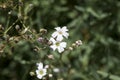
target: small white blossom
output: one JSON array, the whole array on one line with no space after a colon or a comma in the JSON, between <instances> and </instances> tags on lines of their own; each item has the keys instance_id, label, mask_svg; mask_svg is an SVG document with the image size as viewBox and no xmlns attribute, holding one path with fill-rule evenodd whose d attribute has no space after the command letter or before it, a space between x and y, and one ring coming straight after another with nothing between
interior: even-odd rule
<instances>
[{"instance_id":1,"label":"small white blossom","mask_svg":"<svg viewBox=\"0 0 120 80\"><path fill-rule=\"evenodd\" d=\"M53 38L50 38L50 40L52 43L52 45L50 47L55 51L57 49L59 53L63 52L65 47L66 47L67 43L65 42L57 41Z\"/></svg>"},{"instance_id":2,"label":"small white blossom","mask_svg":"<svg viewBox=\"0 0 120 80\"><path fill-rule=\"evenodd\" d=\"M43 68L43 63L39 62L41 63L37 63L37 67L38 69L36 71L37 77L40 79L42 79L44 75L45 76L47 73L47 72L46 68Z\"/></svg>"},{"instance_id":3,"label":"small white blossom","mask_svg":"<svg viewBox=\"0 0 120 80\"><path fill-rule=\"evenodd\" d=\"M43 68L47 68L45 69L49 68L49 65L47 65Z\"/></svg>"},{"instance_id":4,"label":"small white blossom","mask_svg":"<svg viewBox=\"0 0 120 80\"><path fill-rule=\"evenodd\" d=\"M69 34L67 32L68 30L66 26L65 26L61 28L59 27L54 28L57 30L52 34L53 39L54 38L56 38L57 41L62 41L63 40L63 36L66 38L68 38Z\"/></svg>"},{"instance_id":5,"label":"small white blossom","mask_svg":"<svg viewBox=\"0 0 120 80\"><path fill-rule=\"evenodd\" d=\"M52 70L56 73L60 72L60 69L59 68L55 68Z\"/></svg>"},{"instance_id":6,"label":"small white blossom","mask_svg":"<svg viewBox=\"0 0 120 80\"><path fill-rule=\"evenodd\" d=\"M48 55L49 60L50 59L54 59L54 56L50 54L51 55Z\"/></svg>"},{"instance_id":7,"label":"small white blossom","mask_svg":"<svg viewBox=\"0 0 120 80\"><path fill-rule=\"evenodd\" d=\"M49 77L53 77L53 75L51 74L49 74Z\"/></svg>"}]
</instances>

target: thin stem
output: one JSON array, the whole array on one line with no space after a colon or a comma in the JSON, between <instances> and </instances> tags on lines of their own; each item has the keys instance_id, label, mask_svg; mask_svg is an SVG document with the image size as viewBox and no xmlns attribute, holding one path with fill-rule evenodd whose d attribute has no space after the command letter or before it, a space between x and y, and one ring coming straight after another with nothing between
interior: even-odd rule
<instances>
[{"instance_id":1,"label":"thin stem","mask_svg":"<svg viewBox=\"0 0 120 80\"><path fill-rule=\"evenodd\" d=\"M18 23L18 19L7 29L4 33L5 36L7 33L13 26L14 25L15 25L17 21Z\"/></svg>"},{"instance_id":2,"label":"thin stem","mask_svg":"<svg viewBox=\"0 0 120 80\"><path fill-rule=\"evenodd\" d=\"M22 9L20 5L19 6L19 10L18 8L19 11L20 16L22 13ZM23 2L21 1L23 0L19 0L19 3Z\"/></svg>"},{"instance_id":3,"label":"thin stem","mask_svg":"<svg viewBox=\"0 0 120 80\"><path fill-rule=\"evenodd\" d=\"M7 25L6 26L6 30L8 28L10 20L10 14L8 17Z\"/></svg>"}]
</instances>

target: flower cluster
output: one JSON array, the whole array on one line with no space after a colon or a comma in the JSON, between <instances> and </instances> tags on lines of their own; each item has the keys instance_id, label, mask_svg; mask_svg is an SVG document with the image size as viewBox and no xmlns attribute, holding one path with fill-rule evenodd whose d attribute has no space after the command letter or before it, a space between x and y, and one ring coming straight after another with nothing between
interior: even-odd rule
<instances>
[{"instance_id":1,"label":"flower cluster","mask_svg":"<svg viewBox=\"0 0 120 80\"><path fill-rule=\"evenodd\" d=\"M63 38L68 38L69 35L68 30L66 26L61 27L63 28L59 27L56 27L55 29L56 31L52 33L52 34L49 40L47 38L41 37L38 38L38 41L43 44L47 44L52 50L53 48L53 51L58 50L59 53L61 53L66 50L72 50L77 47L81 45L82 45L82 41L80 40L75 41L68 49L66 49L67 45L67 43L63 41L65 39ZM50 72L49 71L47 72L47 70L48 66L43 67L43 63L39 62L41 63L37 63L37 68L36 72L37 78L42 79L44 79L44 76L47 75L50 77L51 77L54 75L50 74L48 74ZM54 67L53 72L57 73L61 71L60 70L59 68L55 68ZM48 58L50 59L54 59L54 56L50 54L49 56L48 54ZM48 31L44 30L46 29L43 29L39 31L43 33L43 34Z\"/></svg>"},{"instance_id":2,"label":"flower cluster","mask_svg":"<svg viewBox=\"0 0 120 80\"><path fill-rule=\"evenodd\" d=\"M67 31L68 31L67 27L65 26L61 28L60 27L56 27L55 30L57 31L53 32L51 39L50 37L50 41L52 42L52 45L50 45L50 49L51 48L55 51L57 49L59 53L63 52L67 45L67 44L68 43L61 41L65 38L63 37L68 38L69 35Z\"/></svg>"},{"instance_id":3,"label":"flower cluster","mask_svg":"<svg viewBox=\"0 0 120 80\"><path fill-rule=\"evenodd\" d=\"M37 63L37 67L36 74L39 79L42 79L44 75L45 76L47 73L47 67L43 67L43 63L39 62L41 63Z\"/></svg>"}]
</instances>

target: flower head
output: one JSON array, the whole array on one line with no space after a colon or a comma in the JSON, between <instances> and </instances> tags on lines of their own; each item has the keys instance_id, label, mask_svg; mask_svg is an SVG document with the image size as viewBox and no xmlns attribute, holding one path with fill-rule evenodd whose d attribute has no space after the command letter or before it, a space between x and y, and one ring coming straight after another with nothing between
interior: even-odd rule
<instances>
[{"instance_id":1,"label":"flower head","mask_svg":"<svg viewBox=\"0 0 120 80\"><path fill-rule=\"evenodd\" d=\"M44 42L44 38L43 37L39 37L37 40L39 41L37 42L43 43Z\"/></svg>"},{"instance_id":2,"label":"flower head","mask_svg":"<svg viewBox=\"0 0 120 80\"><path fill-rule=\"evenodd\" d=\"M54 28L57 30L52 34L53 39L54 38L56 38L57 41L62 41L63 40L63 36L66 38L68 38L69 34L67 32L68 30L66 26L65 26L61 28L59 27Z\"/></svg>"},{"instance_id":3,"label":"flower head","mask_svg":"<svg viewBox=\"0 0 120 80\"><path fill-rule=\"evenodd\" d=\"M78 40L74 43L78 46L82 45L82 41L80 40Z\"/></svg>"},{"instance_id":4,"label":"flower head","mask_svg":"<svg viewBox=\"0 0 120 80\"><path fill-rule=\"evenodd\" d=\"M59 68L55 68L52 70L56 73L60 72L60 69Z\"/></svg>"},{"instance_id":5,"label":"flower head","mask_svg":"<svg viewBox=\"0 0 120 80\"><path fill-rule=\"evenodd\" d=\"M50 47L55 51L57 48L58 50L59 53L63 52L65 47L66 47L67 43L66 42L56 41L54 38L50 38L50 40L52 43L52 45Z\"/></svg>"},{"instance_id":6,"label":"flower head","mask_svg":"<svg viewBox=\"0 0 120 80\"><path fill-rule=\"evenodd\" d=\"M44 78L42 77L45 76L47 72L46 68L43 68L43 63L39 62L41 63L37 63L37 67L38 69L36 71L37 77L40 79Z\"/></svg>"}]
</instances>

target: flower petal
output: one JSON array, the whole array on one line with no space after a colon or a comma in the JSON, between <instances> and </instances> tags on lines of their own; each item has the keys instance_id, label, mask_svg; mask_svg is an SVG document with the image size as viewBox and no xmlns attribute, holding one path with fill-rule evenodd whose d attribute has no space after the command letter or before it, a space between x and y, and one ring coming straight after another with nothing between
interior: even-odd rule
<instances>
[{"instance_id":1,"label":"flower petal","mask_svg":"<svg viewBox=\"0 0 120 80\"><path fill-rule=\"evenodd\" d=\"M36 76L40 79L42 79L43 75L38 75Z\"/></svg>"},{"instance_id":2,"label":"flower petal","mask_svg":"<svg viewBox=\"0 0 120 80\"><path fill-rule=\"evenodd\" d=\"M52 36L54 38L58 36L59 35L57 31L53 33Z\"/></svg>"},{"instance_id":3,"label":"flower petal","mask_svg":"<svg viewBox=\"0 0 120 80\"><path fill-rule=\"evenodd\" d=\"M42 69L43 67L43 63L39 62L41 63L37 63L38 67L38 69Z\"/></svg>"},{"instance_id":4,"label":"flower petal","mask_svg":"<svg viewBox=\"0 0 120 80\"><path fill-rule=\"evenodd\" d=\"M67 27L65 26L63 26L62 29L62 31L68 31Z\"/></svg>"},{"instance_id":5,"label":"flower petal","mask_svg":"<svg viewBox=\"0 0 120 80\"><path fill-rule=\"evenodd\" d=\"M55 51L57 47L55 46L57 45L51 45L50 48L51 48Z\"/></svg>"},{"instance_id":6,"label":"flower petal","mask_svg":"<svg viewBox=\"0 0 120 80\"><path fill-rule=\"evenodd\" d=\"M46 71L47 73L46 69L43 69L43 76L46 75Z\"/></svg>"},{"instance_id":7,"label":"flower petal","mask_svg":"<svg viewBox=\"0 0 120 80\"><path fill-rule=\"evenodd\" d=\"M60 53L64 51L64 48L62 47L58 47L58 52Z\"/></svg>"},{"instance_id":8,"label":"flower petal","mask_svg":"<svg viewBox=\"0 0 120 80\"><path fill-rule=\"evenodd\" d=\"M39 74L39 70L34 71L37 73L35 74Z\"/></svg>"},{"instance_id":9,"label":"flower petal","mask_svg":"<svg viewBox=\"0 0 120 80\"><path fill-rule=\"evenodd\" d=\"M62 41L63 40L63 36L62 35L58 35L56 39L58 41Z\"/></svg>"},{"instance_id":10,"label":"flower petal","mask_svg":"<svg viewBox=\"0 0 120 80\"><path fill-rule=\"evenodd\" d=\"M66 32L64 32L63 35L64 37L68 38L69 34Z\"/></svg>"},{"instance_id":11,"label":"flower petal","mask_svg":"<svg viewBox=\"0 0 120 80\"><path fill-rule=\"evenodd\" d=\"M54 45L56 43L55 39L51 37L50 40Z\"/></svg>"},{"instance_id":12,"label":"flower petal","mask_svg":"<svg viewBox=\"0 0 120 80\"><path fill-rule=\"evenodd\" d=\"M67 44L66 42L61 42L60 45L61 47L65 48Z\"/></svg>"},{"instance_id":13,"label":"flower petal","mask_svg":"<svg viewBox=\"0 0 120 80\"><path fill-rule=\"evenodd\" d=\"M59 27L54 28L58 31L62 28Z\"/></svg>"}]
</instances>

